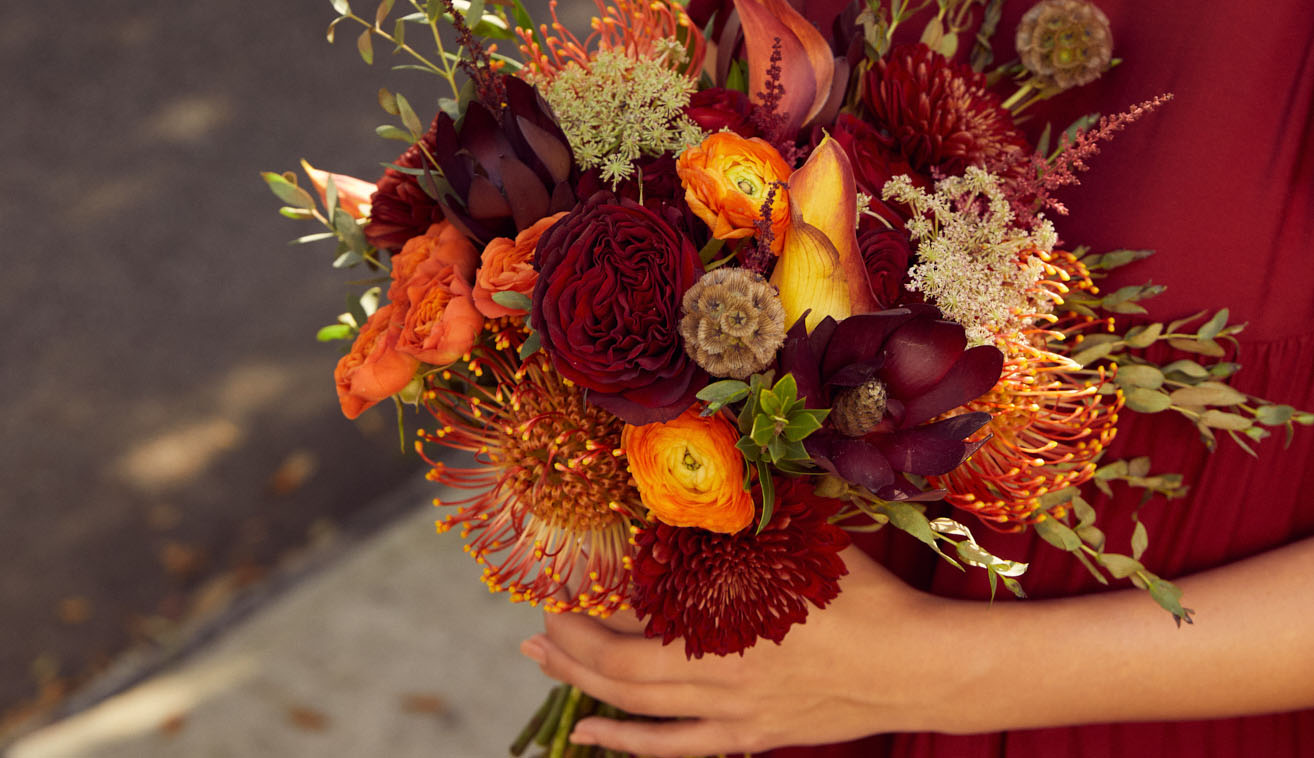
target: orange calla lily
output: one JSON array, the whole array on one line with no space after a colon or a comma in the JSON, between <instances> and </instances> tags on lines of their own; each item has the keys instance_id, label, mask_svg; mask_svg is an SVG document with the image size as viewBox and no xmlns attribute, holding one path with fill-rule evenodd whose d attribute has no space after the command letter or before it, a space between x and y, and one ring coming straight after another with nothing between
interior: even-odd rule
<instances>
[{"instance_id":1,"label":"orange calla lily","mask_svg":"<svg viewBox=\"0 0 1314 758\"><path fill-rule=\"evenodd\" d=\"M851 165L838 142L827 136L815 149L804 165L791 175L789 185L791 220L771 281L779 290L788 325L808 312L807 326L809 330L828 315L840 321L854 314L877 311L879 307L872 293L856 237L856 188Z\"/></svg>"},{"instance_id":2,"label":"orange calla lily","mask_svg":"<svg viewBox=\"0 0 1314 758\"><path fill-rule=\"evenodd\" d=\"M337 189L338 205L353 218L358 219L368 215L372 196L376 190L375 184L348 175L332 173L316 169L303 159L301 165L322 202L327 206L327 181L331 177Z\"/></svg>"},{"instance_id":3,"label":"orange calla lily","mask_svg":"<svg viewBox=\"0 0 1314 758\"><path fill-rule=\"evenodd\" d=\"M821 111L830 99L834 74L834 58L829 45L816 28L785 0L733 0L741 21L748 61L750 92L754 98L766 89L767 74L775 41L780 40L782 61L789 61L789 66L782 66L780 84L785 88L779 104L779 111L785 118L786 133L792 135Z\"/></svg>"}]
</instances>

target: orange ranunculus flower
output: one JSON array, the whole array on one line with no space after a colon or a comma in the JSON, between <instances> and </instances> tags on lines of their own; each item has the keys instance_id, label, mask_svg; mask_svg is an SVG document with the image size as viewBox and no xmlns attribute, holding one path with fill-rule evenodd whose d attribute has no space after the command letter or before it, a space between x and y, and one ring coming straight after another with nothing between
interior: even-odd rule
<instances>
[{"instance_id":1,"label":"orange ranunculus flower","mask_svg":"<svg viewBox=\"0 0 1314 758\"><path fill-rule=\"evenodd\" d=\"M509 238L496 238L489 242L481 255L481 266L477 272L473 292L474 303L482 314L490 318L526 314L524 310L508 308L493 301L492 296L498 292L513 291L531 297L538 276L532 265L534 251L539 238L545 230L568 212L562 212L544 218L518 233L514 241Z\"/></svg>"},{"instance_id":2,"label":"orange ranunculus flower","mask_svg":"<svg viewBox=\"0 0 1314 758\"><path fill-rule=\"evenodd\" d=\"M482 329L484 319L473 304L472 289L478 255L472 243L451 224L443 222L432 226L424 235L408 240L393 261L393 283L389 291L389 299L400 311L398 315L403 324L397 343L398 350L431 365L445 365L457 360L472 347Z\"/></svg>"},{"instance_id":3,"label":"orange ranunculus flower","mask_svg":"<svg viewBox=\"0 0 1314 758\"><path fill-rule=\"evenodd\" d=\"M751 494L743 488L744 459L735 445L740 436L734 425L719 413L703 418L696 406L670 422L624 427L621 441L643 502L653 517L662 522L676 527L697 527L715 532L735 533L752 523L755 509Z\"/></svg>"},{"instance_id":4,"label":"orange ranunculus flower","mask_svg":"<svg viewBox=\"0 0 1314 758\"><path fill-rule=\"evenodd\" d=\"M747 139L731 132L718 132L709 136L699 146L686 149L677 160L677 172L686 190L685 198L688 205L711 229L714 237L725 240L742 238L755 235L762 206L773 183L789 181L792 170L776 149L764 140L756 138ZM779 252L790 216L788 193L784 187L777 187L771 207L772 251Z\"/></svg>"},{"instance_id":5,"label":"orange ranunculus flower","mask_svg":"<svg viewBox=\"0 0 1314 758\"><path fill-rule=\"evenodd\" d=\"M393 321L394 304L387 304L375 311L361 328L349 353L341 358L335 369L334 376L341 407L346 418L354 419L371 406L405 388L414 375L419 363L415 357L398 351L396 345L401 326Z\"/></svg>"}]
</instances>

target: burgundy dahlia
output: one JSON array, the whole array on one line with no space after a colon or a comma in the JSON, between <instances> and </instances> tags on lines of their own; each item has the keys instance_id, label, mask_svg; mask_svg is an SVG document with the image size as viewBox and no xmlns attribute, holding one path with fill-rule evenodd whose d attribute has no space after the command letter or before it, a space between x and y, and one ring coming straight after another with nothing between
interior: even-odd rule
<instances>
[{"instance_id":1,"label":"burgundy dahlia","mask_svg":"<svg viewBox=\"0 0 1314 758\"><path fill-rule=\"evenodd\" d=\"M424 235L431 225L444 220L444 214L437 200L421 187L419 178L389 167L376 184L377 188L371 199L370 219L364 228L364 234L371 245L377 249L398 252L409 239ZM412 169L424 169L436 177L438 173L435 166L425 155L433 156L436 149L436 120L418 143L412 145L394 161L395 165Z\"/></svg>"},{"instance_id":2,"label":"burgundy dahlia","mask_svg":"<svg viewBox=\"0 0 1314 758\"><path fill-rule=\"evenodd\" d=\"M533 295L532 323L557 371L588 390L587 400L633 425L670 421L688 408L709 378L686 353L678 328L683 296L704 271L693 243L668 220L630 200L600 191L545 231L536 246L534 265L539 274Z\"/></svg>"},{"instance_id":3,"label":"burgundy dahlia","mask_svg":"<svg viewBox=\"0 0 1314 758\"><path fill-rule=\"evenodd\" d=\"M827 521L840 507L839 501L817 497L803 478L778 481L774 516L759 535L751 525L733 535L655 523L636 534L632 605L641 619L647 618L646 636L661 637L665 645L682 636L687 656L741 654L761 637L779 643L792 625L805 621L810 603L821 609L839 593L838 579L848 572L838 553L849 544L847 533Z\"/></svg>"},{"instance_id":4,"label":"burgundy dahlia","mask_svg":"<svg viewBox=\"0 0 1314 758\"><path fill-rule=\"evenodd\" d=\"M905 157L915 170L930 173L933 168L949 175L961 174L968 165L996 168L1009 164L1029 150L1026 141L998 96L987 89L984 76L966 65L954 62L920 44L897 46L869 71L863 84L862 99L871 116L872 124L887 135L888 144Z\"/></svg>"},{"instance_id":5,"label":"burgundy dahlia","mask_svg":"<svg viewBox=\"0 0 1314 758\"><path fill-rule=\"evenodd\" d=\"M805 445L816 464L888 500L937 497L943 493L920 493L902 474L933 476L951 472L980 445L963 441L990 420L985 412L965 413L933 421L990 390L1000 378L1004 356L996 347L983 345L967 349L963 327L942 319L935 307L913 305L896 309L852 316L839 323L828 317L808 333L801 318L789 332L779 357L780 370L792 373L808 408L832 408L824 427L807 438Z\"/></svg>"}]
</instances>

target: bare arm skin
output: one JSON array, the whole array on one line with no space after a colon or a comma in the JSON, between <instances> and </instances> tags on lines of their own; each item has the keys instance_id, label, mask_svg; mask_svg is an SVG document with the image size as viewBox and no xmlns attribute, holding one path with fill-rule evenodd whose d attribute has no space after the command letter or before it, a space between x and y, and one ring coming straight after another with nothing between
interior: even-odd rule
<instances>
[{"instance_id":1,"label":"bare arm skin","mask_svg":"<svg viewBox=\"0 0 1314 758\"><path fill-rule=\"evenodd\" d=\"M815 611L779 645L763 641L742 656L686 661L681 645L645 639L633 617L602 622L577 614L545 616L546 633L526 640L521 649L549 675L632 712L686 718L662 723L617 722L594 717L580 722L573 740L656 757L760 751L779 746L832 743L883 732L922 731L961 733L1119 721L1200 719L1314 707L1314 538L1178 581L1187 604L1197 611L1195 625L1176 628L1168 615L1136 589L1068 599L999 603L949 600L912 590L853 547L843 554L850 571L839 596L825 611Z\"/></svg>"}]
</instances>

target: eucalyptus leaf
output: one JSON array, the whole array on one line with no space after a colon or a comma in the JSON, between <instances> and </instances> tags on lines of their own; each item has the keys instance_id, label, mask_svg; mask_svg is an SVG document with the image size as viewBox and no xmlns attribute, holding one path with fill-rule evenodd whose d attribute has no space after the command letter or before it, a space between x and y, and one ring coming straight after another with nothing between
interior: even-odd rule
<instances>
[{"instance_id":1,"label":"eucalyptus leaf","mask_svg":"<svg viewBox=\"0 0 1314 758\"><path fill-rule=\"evenodd\" d=\"M1133 558L1139 560L1148 546L1148 531L1143 522L1137 520L1130 540L1131 544Z\"/></svg>"},{"instance_id":2,"label":"eucalyptus leaf","mask_svg":"<svg viewBox=\"0 0 1314 758\"><path fill-rule=\"evenodd\" d=\"M336 234L332 232L322 232L302 236L291 241L289 244L303 244L320 241L326 239L336 238Z\"/></svg>"},{"instance_id":3,"label":"eucalyptus leaf","mask_svg":"<svg viewBox=\"0 0 1314 758\"><path fill-rule=\"evenodd\" d=\"M401 117L406 128L410 130L413 136L412 139L417 139L423 132L423 126L420 120L406 98L401 93L395 93L395 99Z\"/></svg>"},{"instance_id":4,"label":"eucalyptus leaf","mask_svg":"<svg viewBox=\"0 0 1314 758\"><path fill-rule=\"evenodd\" d=\"M1075 531L1060 521L1052 517L1044 517L1033 524L1036 531L1043 539L1056 547L1070 552L1080 550L1082 541Z\"/></svg>"},{"instance_id":5,"label":"eucalyptus leaf","mask_svg":"<svg viewBox=\"0 0 1314 758\"><path fill-rule=\"evenodd\" d=\"M357 37L357 49L363 61L368 65L372 65L373 61L372 32L370 29L366 29Z\"/></svg>"},{"instance_id":6,"label":"eucalyptus leaf","mask_svg":"<svg viewBox=\"0 0 1314 758\"><path fill-rule=\"evenodd\" d=\"M1238 414L1226 412L1214 409L1209 409L1200 417L1200 422L1212 428L1238 431L1249 430L1253 423L1250 419Z\"/></svg>"},{"instance_id":7,"label":"eucalyptus leaf","mask_svg":"<svg viewBox=\"0 0 1314 758\"><path fill-rule=\"evenodd\" d=\"M775 500L774 491L774 484L769 466L765 460L758 460L757 465L762 501L762 512L756 532L760 534L770 521L774 511Z\"/></svg>"},{"instance_id":8,"label":"eucalyptus leaf","mask_svg":"<svg viewBox=\"0 0 1314 758\"><path fill-rule=\"evenodd\" d=\"M341 15L345 16L351 14L351 11L348 0L330 0L332 6L335 11Z\"/></svg>"},{"instance_id":9,"label":"eucalyptus leaf","mask_svg":"<svg viewBox=\"0 0 1314 758\"><path fill-rule=\"evenodd\" d=\"M1144 570L1144 566L1136 559L1125 555L1114 553L1102 553L1098 558L1099 563L1103 566L1116 578L1126 578L1138 572Z\"/></svg>"},{"instance_id":10,"label":"eucalyptus leaf","mask_svg":"<svg viewBox=\"0 0 1314 758\"><path fill-rule=\"evenodd\" d=\"M530 333L522 344L518 352L519 357L522 361L526 359L531 355L539 350L541 346L541 338L538 332L535 331Z\"/></svg>"},{"instance_id":11,"label":"eucalyptus leaf","mask_svg":"<svg viewBox=\"0 0 1314 758\"><path fill-rule=\"evenodd\" d=\"M1255 416L1260 423L1271 426L1276 426L1290 422L1293 418L1296 409L1289 405L1262 405L1257 408L1255 412Z\"/></svg>"},{"instance_id":12,"label":"eucalyptus leaf","mask_svg":"<svg viewBox=\"0 0 1314 758\"><path fill-rule=\"evenodd\" d=\"M1169 396L1174 405L1185 406L1234 406L1245 402L1247 398L1244 394L1224 384L1210 381L1201 383L1197 385L1176 390Z\"/></svg>"},{"instance_id":13,"label":"eucalyptus leaf","mask_svg":"<svg viewBox=\"0 0 1314 758\"><path fill-rule=\"evenodd\" d=\"M1211 341L1218 336L1226 324L1229 316L1229 308L1223 308L1218 312L1197 331L1197 338L1202 341Z\"/></svg>"},{"instance_id":14,"label":"eucalyptus leaf","mask_svg":"<svg viewBox=\"0 0 1314 758\"><path fill-rule=\"evenodd\" d=\"M1192 353L1205 355L1211 357L1222 357L1226 354L1222 347L1212 340L1205 341L1193 339L1171 339L1169 342L1170 346L1183 351Z\"/></svg>"},{"instance_id":15,"label":"eucalyptus leaf","mask_svg":"<svg viewBox=\"0 0 1314 758\"><path fill-rule=\"evenodd\" d=\"M351 250L346 250L338 255L332 265L335 268L346 268L357 265L364 262L364 257L360 254Z\"/></svg>"},{"instance_id":16,"label":"eucalyptus leaf","mask_svg":"<svg viewBox=\"0 0 1314 758\"><path fill-rule=\"evenodd\" d=\"M308 192L289 181L283 175L270 172L262 172L261 175L273 193L283 202L291 206L307 210L313 210L316 206L315 200Z\"/></svg>"},{"instance_id":17,"label":"eucalyptus leaf","mask_svg":"<svg viewBox=\"0 0 1314 758\"><path fill-rule=\"evenodd\" d=\"M708 384L697 393L696 397L705 402L721 405L736 402L748 396L749 385L739 380L727 379Z\"/></svg>"},{"instance_id":18,"label":"eucalyptus leaf","mask_svg":"<svg viewBox=\"0 0 1314 758\"><path fill-rule=\"evenodd\" d=\"M510 309L529 311L532 307L532 303L531 298L522 293L513 291L501 291L492 294L491 299L497 304Z\"/></svg>"},{"instance_id":19,"label":"eucalyptus leaf","mask_svg":"<svg viewBox=\"0 0 1314 758\"><path fill-rule=\"evenodd\" d=\"M1125 405L1132 410L1142 413L1157 413L1165 410L1173 404L1167 394L1163 392L1139 387L1133 387L1125 393Z\"/></svg>"},{"instance_id":20,"label":"eucalyptus leaf","mask_svg":"<svg viewBox=\"0 0 1314 758\"><path fill-rule=\"evenodd\" d=\"M1165 326L1161 323L1154 323L1141 327L1139 326L1129 330L1125 338L1125 342L1131 347L1138 349L1143 349L1154 343L1162 334Z\"/></svg>"},{"instance_id":21,"label":"eucalyptus leaf","mask_svg":"<svg viewBox=\"0 0 1314 758\"><path fill-rule=\"evenodd\" d=\"M342 208L338 208L333 217L333 226L338 235L348 246L352 250L363 255L369 248L363 232L355 219Z\"/></svg>"},{"instance_id":22,"label":"eucalyptus leaf","mask_svg":"<svg viewBox=\"0 0 1314 758\"><path fill-rule=\"evenodd\" d=\"M411 134L391 124L377 126L375 130L377 135L386 139L392 139L407 143L413 143L413 138Z\"/></svg>"},{"instance_id":23,"label":"eucalyptus leaf","mask_svg":"<svg viewBox=\"0 0 1314 758\"><path fill-rule=\"evenodd\" d=\"M1179 359L1161 368L1164 374L1179 373L1191 378L1201 379L1209 376L1209 370L1194 361L1186 359Z\"/></svg>"},{"instance_id":24,"label":"eucalyptus leaf","mask_svg":"<svg viewBox=\"0 0 1314 758\"><path fill-rule=\"evenodd\" d=\"M1154 366L1134 364L1135 365L1120 365L1115 376L1115 382L1121 386L1128 387L1141 387L1153 390L1161 387L1165 379L1161 370Z\"/></svg>"},{"instance_id":25,"label":"eucalyptus leaf","mask_svg":"<svg viewBox=\"0 0 1314 758\"><path fill-rule=\"evenodd\" d=\"M316 339L321 342L347 339L351 339L354 335L355 331L351 326L339 323L323 327L317 331Z\"/></svg>"},{"instance_id":26,"label":"eucalyptus leaf","mask_svg":"<svg viewBox=\"0 0 1314 758\"><path fill-rule=\"evenodd\" d=\"M961 569L961 565L942 551L929 521L921 510L907 502L879 502L875 507L876 511L885 515L889 518L892 525L904 531L933 549L950 563Z\"/></svg>"}]
</instances>

